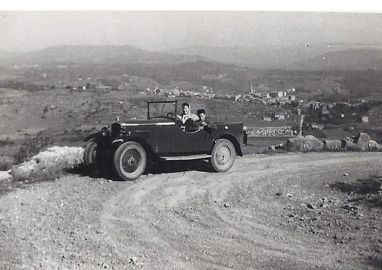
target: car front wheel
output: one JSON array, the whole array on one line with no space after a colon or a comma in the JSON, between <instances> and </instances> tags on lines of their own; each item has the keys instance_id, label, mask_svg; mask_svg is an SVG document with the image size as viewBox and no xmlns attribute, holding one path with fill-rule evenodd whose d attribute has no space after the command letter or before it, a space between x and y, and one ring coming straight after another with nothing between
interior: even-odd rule
<instances>
[{"instance_id":1,"label":"car front wheel","mask_svg":"<svg viewBox=\"0 0 382 270\"><path fill-rule=\"evenodd\" d=\"M220 172L224 172L229 170L233 165L235 160L236 154L236 152L232 142L226 139L220 139L218 140L217 140L213 148L211 155L211 164L215 171Z\"/></svg>"},{"instance_id":2,"label":"car front wheel","mask_svg":"<svg viewBox=\"0 0 382 270\"><path fill-rule=\"evenodd\" d=\"M133 141L129 141L124 143L120 145L114 155L114 166L119 176L124 180L130 181L138 178L142 175L145 170L147 162L147 157L146 152L142 145L138 143Z\"/></svg>"}]
</instances>

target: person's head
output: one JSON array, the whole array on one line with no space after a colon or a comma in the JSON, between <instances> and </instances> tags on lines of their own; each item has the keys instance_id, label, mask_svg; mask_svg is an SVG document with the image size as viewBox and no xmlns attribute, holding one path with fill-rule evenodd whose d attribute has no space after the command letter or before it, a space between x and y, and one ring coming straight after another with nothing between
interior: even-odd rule
<instances>
[{"instance_id":1,"label":"person's head","mask_svg":"<svg viewBox=\"0 0 382 270\"><path fill-rule=\"evenodd\" d=\"M187 103L183 103L182 106L183 113L186 114L190 113L190 105Z\"/></svg>"},{"instance_id":2,"label":"person's head","mask_svg":"<svg viewBox=\"0 0 382 270\"><path fill-rule=\"evenodd\" d=\"M206 113L204 109L199 109L197 112L197 114L199 118L201 121L205 121L206 119Z\"/></svg>"}]
</instances>

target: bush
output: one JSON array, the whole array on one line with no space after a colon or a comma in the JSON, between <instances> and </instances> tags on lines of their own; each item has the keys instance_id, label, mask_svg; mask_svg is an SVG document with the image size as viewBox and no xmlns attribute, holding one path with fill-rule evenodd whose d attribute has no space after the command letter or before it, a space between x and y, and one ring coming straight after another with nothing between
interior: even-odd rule
<instances>
[{"instance_id":1,"label":"bush","mask_svg":"<svg viewBox=\"0 0 382 270\"><path fill-rule=\"evenodd\" d=\"M3 147L9 145L13 145L14 143L14 141L10 141L8 137L6 140L0 140L0 147Z\"/></svg>"},{"instance_id":2,"label":"bush","mask_svg":"<svg viewBox=\"0 0 382 270\"><path fill-rule=\"evenodd\" d=\"M17 153L15 154L14 159L16 164L22 163L38 153L44 148L48 146L50 144L52 144L52 140L50 137L44 136L38 136L38 135L35 137L30 137L26 139L26 140L19 149Z\"/></svg>"},{"instance_id":3,"label":"bush","mask_svg":"<svg viewBox=\"0 0 382 270\"><path fill-rule=\"evenodd\" d=\"M10 169L11 169L12 166L14 162L13 159L7 156L0 156L0 171L6 171Z\"/></svg>"}]
</instances>

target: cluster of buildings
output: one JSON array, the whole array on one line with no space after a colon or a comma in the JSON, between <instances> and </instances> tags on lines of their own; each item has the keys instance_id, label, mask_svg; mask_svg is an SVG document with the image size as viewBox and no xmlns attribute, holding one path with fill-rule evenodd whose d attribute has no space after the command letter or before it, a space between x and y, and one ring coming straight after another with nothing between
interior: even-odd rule
<instances>
[{"instance_id":1,"label":"cluster of buildings","mask_svg":"<svg viewBox=\"0 0 382 270\"><path fill-rule=\"evenodd\" d=\"M268 122L276 120L285 120L290 118L290 115L288 113L284 112L274 112L276 113L268 114L264 115L263 117L263 121L268 121Z\"/></svg>"},{"instance_id":2,"label":"cluster of buildings","mask_svg":"<svg viewBox=\"0 0 382 270\"><path fill-rule=\"evenodd\" d=\"M293 102L298 105L298 104L302 104L302 100L297 98L295 94L296 90L293 88L285 90L264 92L257 92L251 88L250 92L246 94L220 94L214 93L213 89L209 87L205 86L198 90L183 90L179 88L169 89L163 89L156 87L154 89L146 88L146 95L164 95L169 98L184 97L192 97L208 99L229 100L239 102L252 102L270 106L277 105L279 109L282 105L289 104ZM281 110L278 112L273 112L273 113L264 115L262 121L281 121L286 120L290 118L290 114L289 114Z\"/></svg>"},{"instance_id":3,"label":"cluster of buildings","mask_svg":"<svg viewBox=\"0 0 382 270\"><path fill-rule=\"evenodd\" d=\"M149 95L164 95L171 98L180 97L196 97L200 98L213 99L230 100L240 102L252 102L261 103L265 105L280 105L289 104L293 102L301 102L301 100L298 100L295 94L295 89L293 88L281 91L272 91L263 93L257 92L252 89L248 94L220 94L214 93L214 90L209 87L205 86L201 89L197 90L184 90L176 88L170 90L166 89L162 89L157 87L153 89L147 88L145 92Z\"/></svg>"},{"instance_id":4,"label":"cluster of buildings","mask_svg":"<svg viewBox=\"0 0 382 270\"><path fill-rule=\"evenodd\" d=\"M103 83L91 84L88 83L84 85L79 85L75 84L74 86L68 85L65 87L66 89L75 90L81 90L85 91L88 90L105 91L109 91L114 89L113 86L107 85L101 84Z\"/></svg>"},{"instance_id":5,"label":"cluster of buildings","mask_svg":"<svg viewBox=\"0 0 382 270\"><path fill-rule=\"evenodd\" d=\"M261 103L265 105L275 105L275 104L279 105L290 104L297 101L299 102L295 94L295 88L279 91L261 92L257 92L252 89L251 90L249 94L239 95L235 98L239 101L256 102Z\"/></svg>"},{"instance_id":6,"label":"cluster of buildings","mask_svg":"<svg viewBox=\"0 0 382 270\"><path fill-rule=\"evenodd\" d=\"M352 104L348 102L333 102L329 103L313 101L311 101L303 105L303 113L309 116L312 128L321 129L324 127L324 123L326 124L337 123L356 122L365 124L369 123L368 108L367 103L363 102Z\"/></svg>"}]
</instances>

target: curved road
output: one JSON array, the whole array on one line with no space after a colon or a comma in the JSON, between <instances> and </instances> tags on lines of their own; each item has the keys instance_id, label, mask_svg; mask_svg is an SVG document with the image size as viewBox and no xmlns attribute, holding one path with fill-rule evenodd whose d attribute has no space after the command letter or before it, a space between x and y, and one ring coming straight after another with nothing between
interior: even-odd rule
<instances>
[{"instance_id":1,"label":"curved road","mask_svg":"<svg viewBox=\"0 0 382 270\"><path fill-rule=\"evenodd\" d=\"M94 179L86 176L70 175L57 181L34 184L0 197L0 263L4 269L126 269L287 269L377 269L382 261L380 256L381 208L357 204L357 214L342 207L349 202L349 195L335 188L336 185L371 179L382 175L382 153L310 153L306 154L264 155L238 158L233 168L227 173L212 173L202 166L202 170L179 171L171 169L171 162L166 173L144 176L134 183Z\"/></svg>"}]
</instances>

